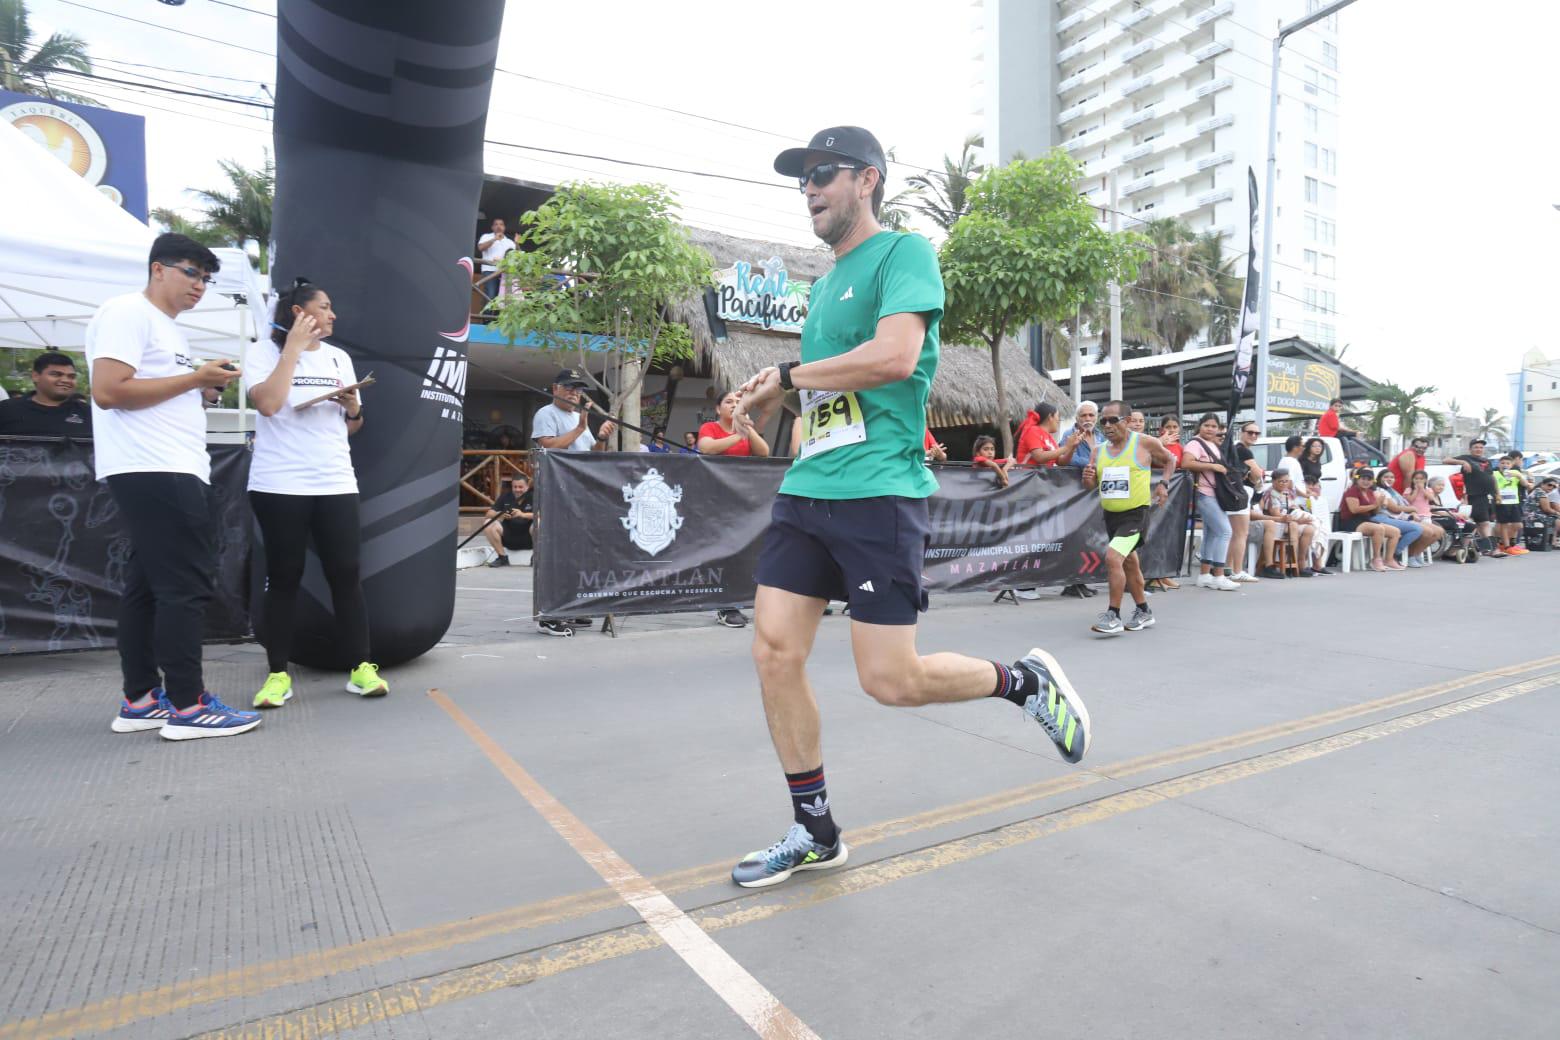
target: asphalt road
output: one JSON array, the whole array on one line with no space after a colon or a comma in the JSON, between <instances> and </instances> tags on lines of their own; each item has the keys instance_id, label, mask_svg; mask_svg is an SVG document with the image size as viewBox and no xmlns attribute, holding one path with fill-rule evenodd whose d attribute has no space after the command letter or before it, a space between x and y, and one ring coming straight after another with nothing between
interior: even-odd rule
<instances>
[{"instance_id":1,"label":"asphalt road","mask_svg":"<svg viewBox=\"0 0 1560 1040\"><path fill-rule=\"evenodd\" d=\"M921 644L1010 660L1038 642L1056 653L1088 700L1097 735L1083 768L1066 767L1020 711L998 701L900 712L870 702L855 686L845 618L827 618L814 657L831 800L853 850L849 867L756 893L734 888L724 875L739 854L778 839L790 821L783 781L769 746L747 654L751 636L697 616L629 622L619 638L548 639L530 631L525 571L463 572L458 623L443 647L389 674L392 696L367 702L341 691L342 676L300 672L297 697L250 736L178 744L109 732L116 669L104 653L0 662L0 987L0 1040L78 1037L744 1037L1554 1037L1560 1004L1560 887L1556 887L1560 662L1556 553L1415 572L1262 583L1235 594L1188 589L1154 597L1158 628L1105 640L1087 632L1100 600L991 605L988 597L943 597L924 621ZM210 684L241 703L264 676L257 647L210 650Z\"/></svg>"}]
</instances>

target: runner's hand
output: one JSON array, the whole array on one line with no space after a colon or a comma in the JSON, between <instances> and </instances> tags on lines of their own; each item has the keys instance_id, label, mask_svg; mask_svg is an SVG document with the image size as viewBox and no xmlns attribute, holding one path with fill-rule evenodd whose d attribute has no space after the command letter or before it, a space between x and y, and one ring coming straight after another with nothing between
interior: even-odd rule
<instances>
[{"instance_id":1,"label":"runner's hand","mask_svg":"<svg viewBox=\"0 0 1560 1040\"><path fill-rule=\"evenodd\" d=\"M1083 468L1082 475L1082 481L1085 487L1094 487L1096 479L1096 469L1091 462Z\"/></svg>"},{"instance_id":2,"label":"runner's hand","mask_svg":"<svg viewBox=\"0 0 1560 1040\"><path fill-rule=\"evenodd\" d=\"M1162 506L1166 504L1168 500L1168 489L1164 483L1155 485L1153 494L1155 506Z\"/></svg>"}]
</instances>

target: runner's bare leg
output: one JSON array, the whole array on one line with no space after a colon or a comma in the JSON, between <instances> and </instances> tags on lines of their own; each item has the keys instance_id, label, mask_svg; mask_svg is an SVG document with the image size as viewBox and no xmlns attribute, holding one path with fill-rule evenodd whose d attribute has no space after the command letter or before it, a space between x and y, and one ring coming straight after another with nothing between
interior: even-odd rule
<instances>
[{"instance_id":1,"label":"runner's bare leg","mask_svg":"<svg viewBox=\"0 0 1560 1040\"><path fill-rule=\"evenodd\" d=\"M877 625L853 620L851 628L853 652L860 683L864 691L884 705L906 707L981 699L992 695L998 677L992 661L946 652L922 656L916 650L917 625Z\"/></svg>"},{"instance_id":2,"label":"runner's bare leg","mask_svg":"<svg viewBox=\"0 0 1560 1040\"><path fill-rule=\"evenodd\" d=\"M760 681L766 717L773 743L784 771L789 774L816 768L821 761L821 722L814 694L806 673L806 665L827 600L802 596L771 586L758 585L754 610L755 632L752 653Z\"/></svg>"}]
</instances>

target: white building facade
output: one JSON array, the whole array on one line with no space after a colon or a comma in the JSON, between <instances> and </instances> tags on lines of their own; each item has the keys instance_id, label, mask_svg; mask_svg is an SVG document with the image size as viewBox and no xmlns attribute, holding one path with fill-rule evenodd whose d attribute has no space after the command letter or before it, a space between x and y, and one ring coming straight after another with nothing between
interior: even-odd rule
<instances>
[{"instance_id":1,"label":"white building facade","mask_svg":"<svg viewBox=\"0 0 1560 1040\"><path fill-rule=\"evenodd\" d=\"M1239 257L1235 274L1244 278L1249 222L1247 167L1255 171L1260 193L1265 187L1271 44L1277 27L1321 6L1312 0L974 0L973 25L977 35L974 101L989 160L998 163L1064 146L1085 168L1080 185L1108 222L1112 174L1116 180L1118 221L1122 229L1159 217L1176 217L1198 232L1217 230L1226 236L1225 255ZM1346 343L1338 319L1341 233L1336 217L1341 168L1338 125L1343 60L1335 14L1287 40L1280 81L1272 339L1294 334L1334 349Z\"/></svg>"},{"instance_id":2,"label":"white building facade","mask_svg":"<svg viewBox=\"0 0 1560 1040\"><path fill-rule=\"evenodd\" d=\"M1550 361L1543 352L1535 348L1524 355L1520 372L1509 377L1512 391L1513 417L1512 427L1513 441L1516 446L1527 452L1560 452L1560 361Z\"/></svg>"}]
</instances>

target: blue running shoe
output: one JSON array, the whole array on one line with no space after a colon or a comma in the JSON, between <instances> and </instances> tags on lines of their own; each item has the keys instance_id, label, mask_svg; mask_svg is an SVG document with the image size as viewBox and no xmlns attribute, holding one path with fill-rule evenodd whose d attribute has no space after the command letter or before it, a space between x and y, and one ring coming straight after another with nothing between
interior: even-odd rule
<instances>
[{"instance_id":1,"label":"blue running shoe","mask_svg":"<svg viewBox=\"0 0 1560 1040\"><path fill-rule=\"evenodd\" d=\"M127 698L123 700L118 715L111 725L112 732L125 733L161 729L167 719L172 712L171 706L166 702L163 689L159 687L150 691L154 696L152 703L144 708L134 708Z\"/></svg>"},{"instance_id":2,"label":"blue running shoe","mask_svg":"<svg viewBox=\"0 0 1560 1040\"><path fill-rule=\"evenodd\" d=\"M732 878L740 886L750 888L766 887L782 882L799 870L831 869L845 865L848 858L848 849L841 836L832 847L817 844L803 825L794 823L785 838L766 849L747 854L732 871Z\"/></svg>"},{"instance_id":3,"label":"blue running shoe","mask_svg":"<svg viewBox=\"0 0 1560 1040\"><path fill-rule=\"evenodd\" d=\"M163 739L180 740L237 735L249 731L260 724L261 716L259 712L238 710L228 707L209 691L203 693L195 706L182 712L173 708L164 695L161 702L170 711L161 731Z\"/></svg>"},{"instance_id":4,"label":"blue running shoe","mask_svg":"<svg viewBox=\"0 0 1560 1040\"><path fill-rule=\"evenodd\" d=\"M1075 764L1082 760L1088 749L1092 736L1089 714L1082 700L1053 656L1038 647L1033 649L1014 666L1028 672L1036 680L1036 691L1028 696L1023 708L1043 729L1066 761Z\"/></svg>"}]
</instances>

